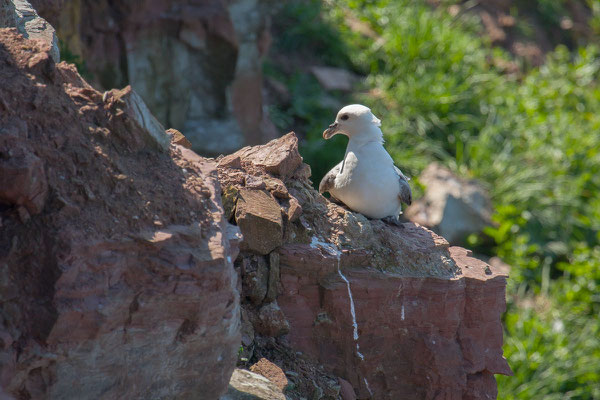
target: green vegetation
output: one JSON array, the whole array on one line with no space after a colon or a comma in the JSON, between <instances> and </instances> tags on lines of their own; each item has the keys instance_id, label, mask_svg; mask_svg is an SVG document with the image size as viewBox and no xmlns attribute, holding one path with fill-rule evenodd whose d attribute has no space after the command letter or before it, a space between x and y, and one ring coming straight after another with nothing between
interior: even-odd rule
<instances>
[{"instance_id":1,"label":"green vegetation","mask_svg":"<svg viewBox=\"0 0 600 400\"><path fill-rule=\"evenodd\" d=\"M600 399L600 50L592 42L570 49L562 45L548 55L542 67L525 69L527 64L488 42L477 19L467 12L452 16L445 5L435 8L422 1L363 0L325 1L295 1L294 9L286 11L280 23L293 27L278 44L279 51L290 49L305 56L311 52L316 61L344 67L367 76L362 92L350 98L324 92L299 61L293 70L283 73L276 64L269 64L266 73L285 82L291 93L291 104L272 110L280 125L288 127L291 122L303 124L307 141L301 151L313 168L315 183L341 156L346 141L324 142L319 136L337 112L335 105L355 101L369 105L382 119L388 149L400 167L415 177L430 161L438 160L464 176L477 178L490 189L496 210L494 227L489 227L483 237L470 236L468 246L488 255L497 255L513 266L508 291L508 308L505 317L505 353L516 376L498 378L500 399ZM566 1L530 1L527 11L549 24L559 24L565 13ZM371 38L348 30L345 20L350 16L369 26L377 35ZM580 2L590 8L590 27L597 32L600 19L599 1ZM521 66L519 73L507 73L504 66L510 63Z\"/></svg>"}]
</instances>

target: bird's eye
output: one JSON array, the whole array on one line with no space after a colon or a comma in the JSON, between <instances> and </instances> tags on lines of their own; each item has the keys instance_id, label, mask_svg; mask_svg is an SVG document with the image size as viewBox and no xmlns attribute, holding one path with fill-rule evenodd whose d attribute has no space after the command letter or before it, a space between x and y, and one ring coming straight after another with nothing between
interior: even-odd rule
<instances>
[{"instance_id":1,"label":"bird's eye","mask_svg":"<svg viewBox=\"0 0 600 400\"><path fill-rule=\"evenodd\" d=\"M348 120L349 116L346 114L345 114L341 116L341 120Z\"/></svg>"}]
</instances>

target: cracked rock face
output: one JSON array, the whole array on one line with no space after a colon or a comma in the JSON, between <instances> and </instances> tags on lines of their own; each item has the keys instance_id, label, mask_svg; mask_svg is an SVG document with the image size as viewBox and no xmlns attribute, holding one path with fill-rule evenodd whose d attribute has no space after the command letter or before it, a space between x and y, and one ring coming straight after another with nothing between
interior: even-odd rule
<instances>
[{"instance_id":1,"label":"cracked rock face","mask_svg":"<svg viewBox=\"0 0 600 400\"><path fill-rule=\"evenodd\" d=\"M157 147L157 137L128 108L128 91L104 96L82 80L73 66L52 61L44 44L24 39L15 29L0 29L0 39L0 201L0 387L15 398L98 399L218 398L227 388L240 343L240 309L235 272L232 265L238 251L239 230L225 221L215 163L181 146Z\"/></svg>"},{"instance_id":2,"label":"cracked rock face","mask_svg":"<svg viewBox=\"0 0 600 400\"><path fill-rule=\"evenodd\" d=\"M505 308L506 274L470 256L468 250L450 246L444 238L414 223L406 223L399 227L368 219L330 202L313 189L308 179L310 172L297 153L297 141L292 133L265 145L246 148L219 160L219 177L230 208L242 207L245 214L262 214L263 203L245 201L239 193L270 194L268 202L279 202L283 233L262 231L255 237L262 222L258 219L237 221L244 235L243 250L237 264L242 278L245 324L255 337L246 334L245 351L250 352L257 337L277 337L289 329L284 342L338 378L345 398L410 399L470 399L493 398L497 395L494 374L511 374L510 368L502 355L502 327L500 317ZM253 241L272 242L259 279L254 269L243 267L257 257L248 249ZM285 189L264 183L274 178L280 179ZM241 214L230 213L233 222ZM260 300L251 294L260 291Z\"/></svg>"}]
</instances>

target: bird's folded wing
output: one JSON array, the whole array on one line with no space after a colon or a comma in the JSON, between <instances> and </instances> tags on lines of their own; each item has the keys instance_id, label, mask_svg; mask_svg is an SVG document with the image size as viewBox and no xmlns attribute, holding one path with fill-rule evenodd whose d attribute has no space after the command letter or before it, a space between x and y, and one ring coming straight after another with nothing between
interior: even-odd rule
<instances>
[{"instance_id":1,"label":"bird's folded wing","mask_svg":"<svg viewBox=\"0 0 600 400\"><path fill-rule=\"evenodd\" d=\"M342 162L341 162L337 165L324 176L319 185L319 191L321 194L325 192L327 192L332 188L334 187L335 178L339 173L341 169Z\"/></svg>"},{"instance_id":2,"label":"bird's folded wing","mask_svg":"<svg viewBox=\"0 0 600 400\"><path fill-rule=\"evenodd\" d=\"M398 196L401 202L411 205L412 201L412 194L410 186L408 182L409 178L408 178L402 173L400 169L394 166L396 172L398 176L400 190Z\"/></svg>"}]
</instances>

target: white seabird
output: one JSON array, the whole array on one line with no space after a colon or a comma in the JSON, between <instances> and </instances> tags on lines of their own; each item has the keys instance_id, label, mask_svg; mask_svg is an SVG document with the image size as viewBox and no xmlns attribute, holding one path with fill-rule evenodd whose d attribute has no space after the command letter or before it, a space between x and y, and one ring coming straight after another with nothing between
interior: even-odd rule
<instances>
[{"instance_id":1,"label":"white seabird","mask_svg":"<svg viewBox=\"0 0 600 400\"><path fill-rule=\"evenodd\" d=\"M349 140L344 159L325 175L319 186L320 193L329 192L334 199L342 202L353 211L359 212L368 217L374 219L388 218L396 222L401 211L401 203L411 204L412 195L408 180L400 170L395 166L391 157L383 146L383 134L380 128L381 123L379 119L374 116L369 108L362 105L355 104L343 107L337 115L335 122L323 132L323 136L326 140L339 133L348 136Z\"/></svg>"}]
</instances>

